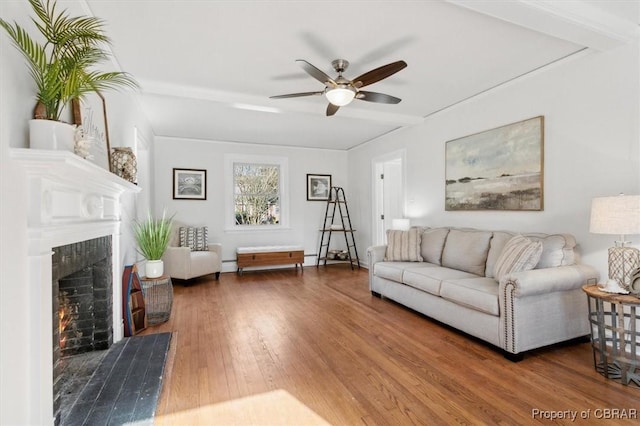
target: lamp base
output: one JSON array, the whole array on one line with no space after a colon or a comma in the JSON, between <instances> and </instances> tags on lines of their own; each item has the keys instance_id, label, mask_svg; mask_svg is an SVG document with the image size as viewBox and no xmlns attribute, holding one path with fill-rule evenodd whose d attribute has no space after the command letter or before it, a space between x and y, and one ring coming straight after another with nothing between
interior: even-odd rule
<instances>
[{"instance_id":1,"label":"lamp base","mask_svg":"<svg viewBox=\"0 0 640 426\"><path fill-rule=\"evenodd\" d=\"M633 247L626 247L611 247L608 251L608 264L609 278L616 281L620 286L626 290L629 290L631 283L631 277L632 273L635 269L640 267L640 250Z\"/></svg>"}]
</instances>

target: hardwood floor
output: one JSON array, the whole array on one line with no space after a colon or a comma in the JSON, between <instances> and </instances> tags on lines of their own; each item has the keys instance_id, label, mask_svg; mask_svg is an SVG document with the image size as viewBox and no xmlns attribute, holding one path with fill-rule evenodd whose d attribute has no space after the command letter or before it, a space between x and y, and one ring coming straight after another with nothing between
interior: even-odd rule
<instances>
[{"instance_id":1,"label":"hardwood floor","mask_svg":"<svg viewBox=\"0 0 640 426\"><path fill-rule=\"evenodd\" d=\"M584 424L607 420L607 424L636 424L640 407L640 390L607 380L594 370L592 353L588 343L559 346L530 353L519 364L506 360L498 350L389 301L372 297L368 291L367 270L352 271L344 264L325 267L306 267L303 273L290 269L221 275L220 280L206 279L197 280L187 287L175 282L173 311L169 322L147 329L144 334L168 331L173 332L171 352L155 424L359 425L452 424ZM577 414L575 423L570 418L551 420L548 416L565 412L564 416ZM614 409L620 410L615 417L623 415L631 419L612 419Z\"/></svg>"}]
</instances>

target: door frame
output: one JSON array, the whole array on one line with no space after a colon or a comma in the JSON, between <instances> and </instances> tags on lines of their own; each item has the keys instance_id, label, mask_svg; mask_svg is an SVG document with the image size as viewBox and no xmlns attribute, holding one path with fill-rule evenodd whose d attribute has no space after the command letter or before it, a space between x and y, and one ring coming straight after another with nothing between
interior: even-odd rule
<instances>
[{"instance_id":1,"label":"door frame","mask_svg":"<svg viewBox=\"0 0 640 426\"><path fill-rule=\"evenodd\" d=\"M399 161L400 165L400 181L399 183L402 202L401 211L404 217L406 214L406 196L405 192L406 184L406 149L400 149L372 158L371 171L372 214L371 230L372 240L372 245L380 245L385 244L384 223L380 217L384 212L384 193L382 183L378 177L384 170L385 164L388 163Z\"/></svg>"}]
</instances>

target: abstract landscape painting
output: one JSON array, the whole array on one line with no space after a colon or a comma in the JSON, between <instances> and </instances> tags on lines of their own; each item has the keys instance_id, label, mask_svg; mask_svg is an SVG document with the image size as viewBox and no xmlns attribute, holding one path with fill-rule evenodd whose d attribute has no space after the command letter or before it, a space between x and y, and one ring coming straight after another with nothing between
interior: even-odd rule
<instances>
[{"instance_id":1,"label":"abstract landscape painting","mask_svg":"<svg viewBox=\"0 0 640 426\"><path fill-rule=\"evenodd\" d=\"M543 171L544 117L540 116L526 120L446 142L446 195L445 206L446 210L543 210Z\"/></svg>"}]
</instances>

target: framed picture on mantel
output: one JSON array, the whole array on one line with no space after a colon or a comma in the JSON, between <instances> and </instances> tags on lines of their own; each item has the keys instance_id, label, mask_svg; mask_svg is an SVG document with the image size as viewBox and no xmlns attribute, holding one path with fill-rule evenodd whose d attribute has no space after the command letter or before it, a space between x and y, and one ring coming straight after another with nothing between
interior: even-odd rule
<instances>
[{"instance_id":1,"label":"framed picture on mantel","mask_svg":"<svg viewBox=\"0 0 640 426\"><path fill-rule=\"evenodd\" d=\"M111 159L111 153L106 108L104 97L98 91L85 94L81 100L74 100L72 103L74 123L80 127L82 131L82 137L89 143L87 159L100 167L110 171Z\"/></svg>"}]
</instances>

